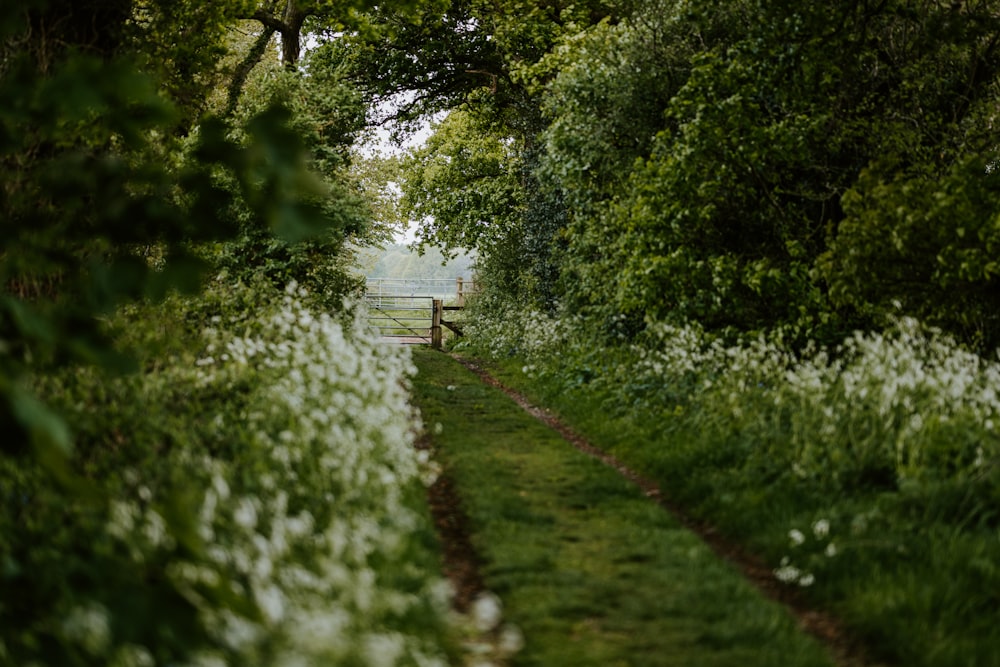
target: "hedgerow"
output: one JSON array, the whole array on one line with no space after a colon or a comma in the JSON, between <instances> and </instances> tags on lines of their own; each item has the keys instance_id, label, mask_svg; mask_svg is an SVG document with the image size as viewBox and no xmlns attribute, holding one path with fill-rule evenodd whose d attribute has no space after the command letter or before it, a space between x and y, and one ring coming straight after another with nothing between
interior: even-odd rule
<instances>
[{"instance_id":1,"label":"hedgerow","mask_svg":"<svg viewBox=\"0 0 1000 667\"><path fill-rule=\"evenodd\" d=\"M207 296L188 302L175 297L162 306L135 306L115 317L122 339L147 351L142 373L112 378L92 369L72 369L51 378L35 378L35 390L55 409L62 411L73 431L75 450L66 468L10 458L0 459L0 564L0 663L23 665L445 665L448 659L446 622L449 589L440 576L423 490L435 471L412 447L417 419L407 400L407 378L413 371L407 354L378 344L349 310L337 317L310 309L307 295L293 285L282 293L217 283Z\"/></svg>"}]
</instances>

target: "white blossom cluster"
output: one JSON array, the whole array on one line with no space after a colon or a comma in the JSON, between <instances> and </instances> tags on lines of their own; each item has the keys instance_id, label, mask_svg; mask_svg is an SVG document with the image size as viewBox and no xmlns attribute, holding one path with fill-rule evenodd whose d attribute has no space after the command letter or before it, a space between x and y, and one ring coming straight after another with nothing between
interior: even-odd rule
<instances>
[{"instance_id":1,"label":"white blossom cluster","mask_svg":"<svg viewBox=\"0 0 1000 667\"><path fill-rule=\"evenodd\" d=\"M577 318L556 317L537 311L530 311L520 308L510 308L503 311L477 314L476 318L470 318L466 325L470 337L477 339L477 344L484 347L484 351L493 357L518 356L530 361L536 359L544 361L554 355L571 352L585 344L586 336L580 336L583 326Z\"/></svg>"},{"instance_id":2,"label":"white blossom cluster","mask_svg":"<svg viewBox=\"0 0 1000 667\"><path fill-rule=\"evenodd\" d=\"M1000 364L964 350L949 337L905 317L884 333L855 333L834 350L808 347L795 353L778 332L729 346L702 331L696 324L649 323L642 341L617 357L598 370L597 382L606 390L624 393L640 388L646 393L620 401L634 409L653 409L661 413L697 404L698 418L716 424L724 431L735 428L780 460L787 460L795 475L823 477L868 467L890 470L899 480L918 475L925 469L970 470L1000 461L1000 397ZM587 345L579 321L511 311L496 318L481 319L468 327L485 353L500 356L515 354L528 361L524 373L539 376L557 364L567 368L566 356L585 359Z\"/></svg>"},{"instance_id":3,"label":"white blossom cluster","mask_svg":"<svg viewBox=\"0 0 1000 667\"><path fill-rule=\"evenodd\" d=\"M842 466L880 466L893 471L899 480L918 476L925 470L946 471L973 470L995 460L1000 452L1000 436L994 428L1000 418L1000 402L996 393L1000 380L1000 364L966 351L936 330L922 328L914 319L902 319L888 333L855 334L834 351L814 350L797 360L776 350L769 358L782 360L761 377L763 401L773 404L773 418L787 424L785 431L798 475L819 475ZM732 387L728 400L733 411L746 401L745 387ZM756 420L761 432L768 427Z\"/></svg>"},{"instance_id":4,"label":"white blossom cluster","mask_svg":"<svg viewBox=\"0 0 1000 667\"><path fill-rule=\"evenodd\" d=\"M807 536L804 532L796 528L791 529L788 533L789 542L792 549L800 552L804 550L813 552L812 557L833 558L838 555L838 548L831 536L830 522L826 518L815 521L812 525L811 536ZM784 583L796 584L802 587L808 587L816 582L815 575L795 562L803 556L798 552L795 559L787 555L782 558L779 567L774 570L775 577Z\"/></svg>"},{"instance_id":5,"label":"white blossom cluster","mask_svg":"<svg viewBox=\"0 0 1000 667\"><path fill-rule=\"evenodd\" d=\"M640 355L636 374L657 374L662 382L690 384L691 376L699 378L694 397L703 412L723 421L737 422L742 433L789 461L798 476L837 476L841 470L876 468L890 470L900 480L921 475L923 471L970 470L997 461L1000 454L1000 397L1000 364L966 351L945 335L906 317L885 333L855 333L835 350L809 348L795 355L779 336L759 338L735 347L705 340L698 330L672 328L655 350Z\"/></svg>"},{"instance_id":6,"label":"white blossom cluster","mask_svg":"<svg viewBox=\"0 0 1000 667\"><path fill-rule=\"evenodd\" d=\"M113 503L106 533L126 547L136 565L168 557L164 577L197 611L198 623L211 640L189 655L191 667L346 665L439 667L448 664L440 633L448 608L448 585L409 556L429 527L420 507L422 483L434 475L413 447L416 417L408 402L408 377L415 371L406 351L378 344L360 321L344 324L304 307L301 293L291 285L281 301L237 325L221 322L206 332L205 348L192 366L165 371L154 384L232 395L239 411L206 417L208 440L230 448L225 456L187 450L179 461L201 498L192 521L200 549L178 551L172 525L160 515L157 494L144 485L142 471L130 471L137 493ZM86 601L67 613L61 636L95 658L95 664L153 665L157 647L118 643L110 630L115 624L100 603Z\"/></svg>"}]
</instances>

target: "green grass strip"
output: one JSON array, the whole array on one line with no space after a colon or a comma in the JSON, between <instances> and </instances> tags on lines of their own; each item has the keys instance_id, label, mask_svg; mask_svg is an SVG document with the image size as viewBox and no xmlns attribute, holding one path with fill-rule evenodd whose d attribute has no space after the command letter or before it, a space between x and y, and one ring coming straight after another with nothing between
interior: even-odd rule
<instances>
[{"instance_id":1,"label":"green grass strip","mask_svg":"<svg viewBox=\"0 0 1000 667\"><path fill-rule=\"evenodd\" d=\"M504 601L506 619L522 628L526 648L514 658L517 666L678 666L789 667L833 664L824 647L799 630L785 608L767 599L677 521L614 470L584 454L445 354L420 348L414 352L419 373L414 382L414 401L421 411L439 460L456 484L473 531L472 542L483 562L485 584Z\"/></svg>"}]
</instances>

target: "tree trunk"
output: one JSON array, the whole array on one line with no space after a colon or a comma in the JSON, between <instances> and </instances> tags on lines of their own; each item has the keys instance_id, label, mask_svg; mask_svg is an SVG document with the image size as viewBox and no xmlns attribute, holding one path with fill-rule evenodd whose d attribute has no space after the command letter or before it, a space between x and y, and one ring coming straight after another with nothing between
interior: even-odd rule
<instances>
[{"instance_id":1,"label":"tree trunk","mask_svg":"<svg viewBox=\"0 0 1000 667\"><path fill-rule=\"evenodd\" d=\"M288 0L280 33L282 42L282 62L286 68L292 69L296 67L301 51L301 31L304 21L308 14L300 8L296 0Z\"/></svg>"},{"instance_id":2,"label":"tree trunk","mask_svg":"<svg viewBox=\"0 0 1000 667\"><path fill-rule=\"evenodd\" d=\"M245 58L237 67L229 87L226 111L226 115L230 115L234 112L244 85L251 71L262 59L272 35L277 32L281 39L282 62L285 68L295 70L301 51L301 30L305 20L311 13L301 8L297 0L287 0L280 18L274 12L259 7L250 18L260 22L264 29Z\"/></svg>"},{"instance_id":3,"label":"tree trunk","mask_svg":"<svg viewBox=\"0 0 1000 667\"><path fill-rule=\"evenodd\" d=\"M260 62L275 31L274 29L265 25L264 30L254 43L247 55L240 63L233 74L233 78L228 88L227 104L224 115L229 117L234 113L247 78L254 67Z\"/></svg>"}]
</instances>

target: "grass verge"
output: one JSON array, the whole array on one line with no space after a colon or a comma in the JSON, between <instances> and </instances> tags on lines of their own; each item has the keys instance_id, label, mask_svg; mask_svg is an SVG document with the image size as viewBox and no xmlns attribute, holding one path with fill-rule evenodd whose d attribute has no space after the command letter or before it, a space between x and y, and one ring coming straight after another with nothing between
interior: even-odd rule
<instances>
[{"instance_id":1,"label":"grass verge","mask_svg":"<svg viewBox=\"0 0 1000 667\"><path fill-rule=\"evenodd\" d=\"M428 350L416 350L414 357L419 372L413 383L414 399L432 436L437 457L454 480L473 529L473 543L483 561L485 584L504 601L506 618L520 627L527 641L515 664L550 667L699 665L712 666L831 665L826 649L799 631L788 611L762 596L695 537L615 471L575 449L557 434L524 412L499 390L483 385L478 378L448 356Z\"/></svg>"},{"instance_id":2,"label":"grass verge","mask_svg":"<svg viewBox=\"0 0 1000 667\"><path fill-rule=\"evenodd\" d=\"M789 437L779 426L767 439L738 421L724 419L724 405L714 414L705 406L661 414L645 405L622 407L622 389L579 379L579 367L557 357L544 374L524 365L524 359L510 357L490 363L491 370L501 381L554 410L560 418L602 448L658 483L672 501L772 563L776 577L784 577L814 604L835 613L871 658L893 664L932 667L1000 665L1000 638L995 631L1000 573L1000 533L996 531L995 488L985 482L961 485L942 476L940 480L913 480L897 486L871 483L837 491L815 480L781 473L781 458L762 456L758 452L779 450ZM766 420L773 414L748 391L737 397L744 412Z\"/></svg>"}]
</instances>

